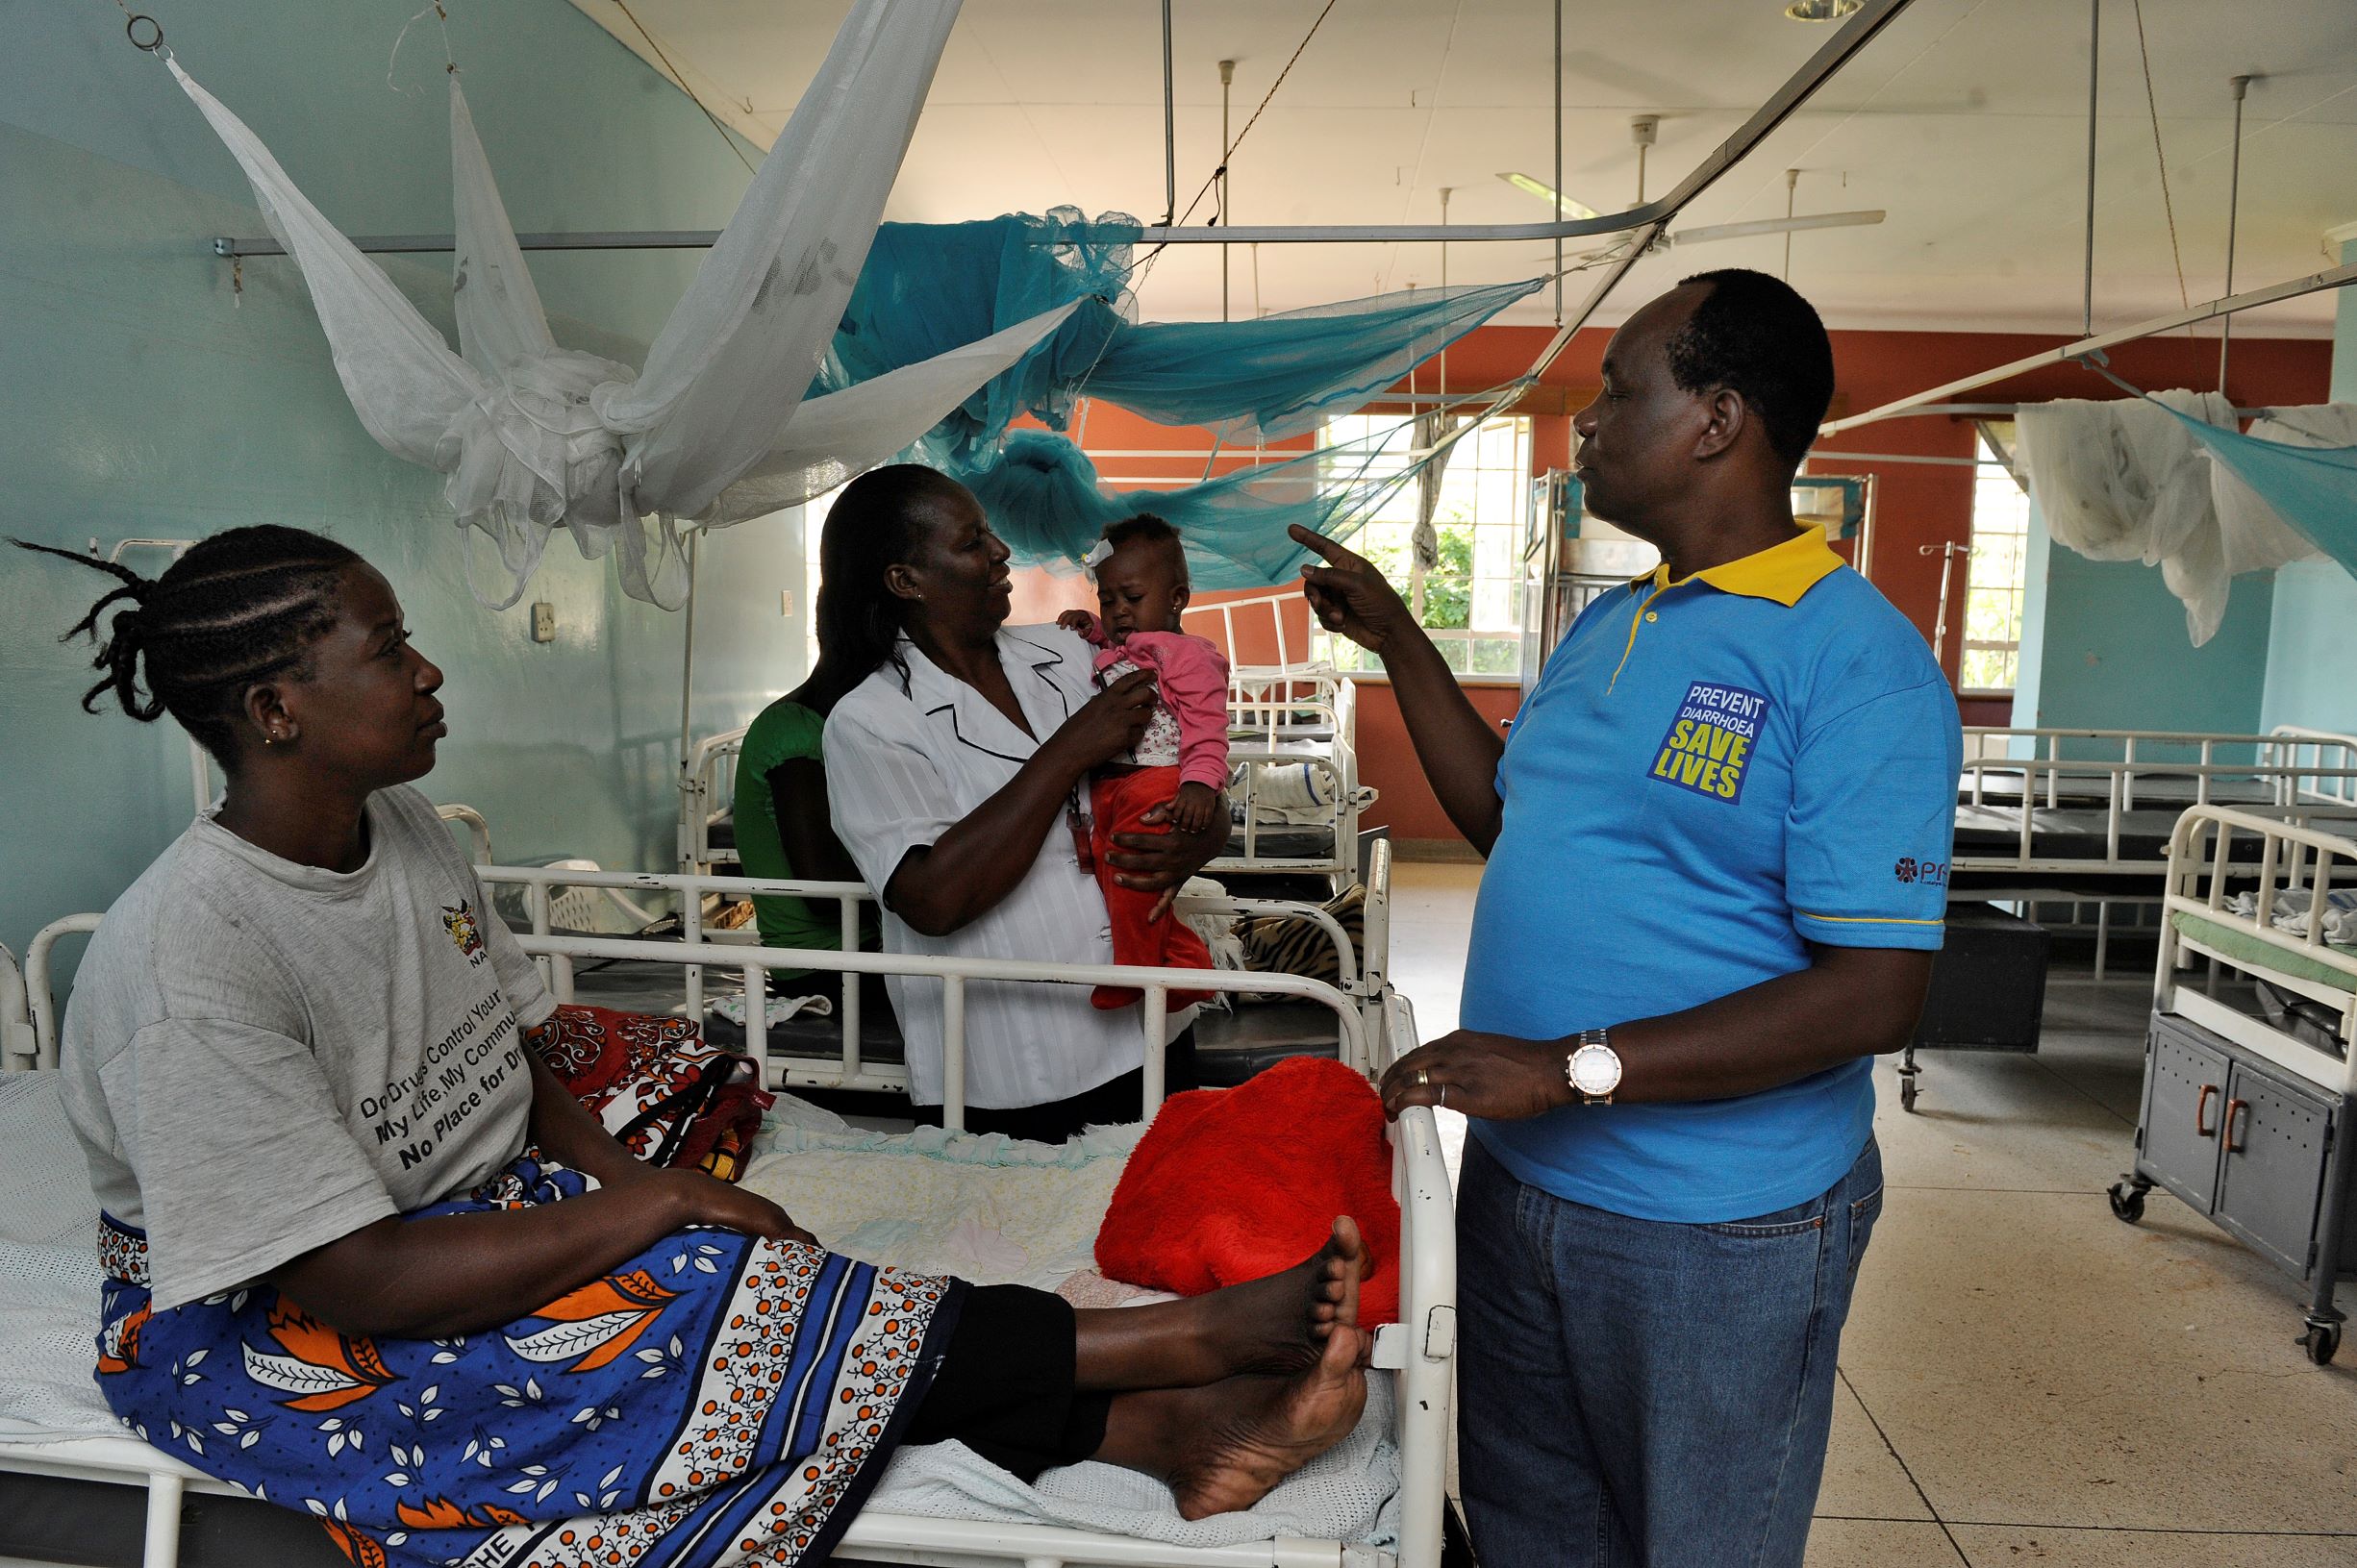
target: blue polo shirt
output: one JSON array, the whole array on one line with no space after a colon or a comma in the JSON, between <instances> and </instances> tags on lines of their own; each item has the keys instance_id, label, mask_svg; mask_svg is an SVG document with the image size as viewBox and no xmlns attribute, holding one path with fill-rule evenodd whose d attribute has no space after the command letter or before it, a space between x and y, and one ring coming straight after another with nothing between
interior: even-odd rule
<instances>
[{"instance_id":1,"label":"blue polo shirt","mask_svg":"<svg viewBox=\"0 0 2357 1568\"><path fill-rule=\"evenodd\" d=\"M1809 965L1808 945L1936 949L1941 944L1962 740L1956 705L1920 635L1813 529L1770 549L1672 583L1666 569L1596 599L1568 631L1517 716L1496 775L1504 820L1479 889L1461 1008L1464 1028L1544 1040L1693 1008ZM1864 1149L1873 1110L1869 1059L1861 1059L1768 1091L1722 1101L1568 1107L1528 1121L1474 1121L1473 1133L1519 1180L1568 1200L1639 1218L1693 1223L1740 1220L1799 1204L1831 1187Z\"/></svg>"}]
</instances>

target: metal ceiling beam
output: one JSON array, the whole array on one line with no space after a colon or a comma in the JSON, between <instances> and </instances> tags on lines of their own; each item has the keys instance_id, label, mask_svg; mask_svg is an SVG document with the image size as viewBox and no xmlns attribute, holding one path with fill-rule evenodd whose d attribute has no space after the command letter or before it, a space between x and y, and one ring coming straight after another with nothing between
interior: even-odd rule
<instances>
[{"instance_id":1,"label":"metal ceiling beam","mask_svg":"<svg viewBox=\"0 0 2357 1568\"><path fill-rule=\"evenodd\" d=\"M2246 310L2357 283L2357 261L2287 282L2210 301L2190 309L2091 336L1932 387L1868 411L1822 425L1819 436L1833 435L1891 417L1920 411L1924 406L2037 369L2087 359L2113 347Z\"/></svg>"},{"instance_id":2,"label":"metal ceiling beam","mask_svg":"<svg viewBox=\"0 0 2357 1568\"><path fill-rule=\"evenodd\" d=\"M1140 237L1143 244L1332 243L1385 243L1553 240L1649 230L1625 261L1611 268L1610 282L1616 282L1663 227L1779 127L1913 2L1909 0L1869 0L1741 127L1663 197L1617 213L1541 223L1473 225L1294 225L1147 227ZM522 250L615 250L710 247L718 231L518 235ZM351 242L364 253L429 253L454 250L453 236L358 236ZM212 243L214 253L225 258L284 255L284 248L275 238L218 238ZM1592 295L1583 318L1609 290L1609 283Z\"/></svg>"}]
</instances>

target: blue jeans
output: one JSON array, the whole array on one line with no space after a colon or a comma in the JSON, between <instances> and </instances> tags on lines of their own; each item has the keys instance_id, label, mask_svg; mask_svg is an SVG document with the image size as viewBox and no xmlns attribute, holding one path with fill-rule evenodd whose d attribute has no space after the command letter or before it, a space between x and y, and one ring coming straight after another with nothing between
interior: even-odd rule
<instances>
[{"instance_id":1,"label":"blue jeans","mask_svg":"<svg viewBox=\"0 0 2357 1568\"><path fill-rule=\"evenodd\" d=\"M1799 1568L1828 1442L1838 1344L1855 1276L1883 1200L1880 1152L1871 1140L1847 1174L1823 1195L1787 1209L1727 1224L1677 1224L1635 1219L1579 1205L1523 1184L1469 1138L1458 1201L1460 1284L1460 1478L1472 1541L1484 1568Z\"/></svg>"}]
</instances>

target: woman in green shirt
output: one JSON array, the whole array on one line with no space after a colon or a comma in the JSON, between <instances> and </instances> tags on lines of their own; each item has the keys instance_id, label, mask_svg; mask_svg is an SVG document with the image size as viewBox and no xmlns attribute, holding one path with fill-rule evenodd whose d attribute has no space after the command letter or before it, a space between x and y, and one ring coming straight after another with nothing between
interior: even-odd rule
<instances>
[{"instance_id":1,"label":"woman in green shirt","mask_svg":"<svg viewBox=\"0 0 2357 1568\"><path fill-rule=\"evenodd\" d=\"M746 732L737 766L734 809L736 843L744 877L859 883L859 873L832 829L822 754L825 717L844 692L865 678L865 671L845 681L823 653L807 682L763 709ZM766 947L832 951L841 949L840 906L832 901L759 895L752 900L761 941ZM840 976L838 972L776 970L771 975L771 988L778 994L840 996ZM876 914L871 905L862 910L862 947L878 946ZM871 988L879 1005L884 1001L880 986Z\"/></svg>"}]
</instances>

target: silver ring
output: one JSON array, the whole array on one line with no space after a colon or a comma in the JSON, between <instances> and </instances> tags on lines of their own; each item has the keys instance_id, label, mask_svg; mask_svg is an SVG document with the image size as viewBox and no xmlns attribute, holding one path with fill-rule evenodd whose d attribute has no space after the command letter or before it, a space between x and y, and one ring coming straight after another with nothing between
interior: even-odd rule
<instances>
[{"instance_id":1,"label":"silver ring","mask_svg":"<svg viewBox=\"0 0 2357 1568\"><path fill-rule=\"evenodd\" d=\"M1439 1102L1441 1106L1445 1107L1447 1085L1443 1083L1441 1087L1440 1101Z\"/></svg>"},{"instance_id":2,"label":"silver ring","mask_svg":"<svg viewBox=\"0 0 2357 1568\"><path fill-rule=\"evenodd\" d=\"M1429 1083L1429 1075L1428 1070L1419 1068L1416 1080L1417 1086L1426 1086Z\"/></svg>"}]
</instances>

